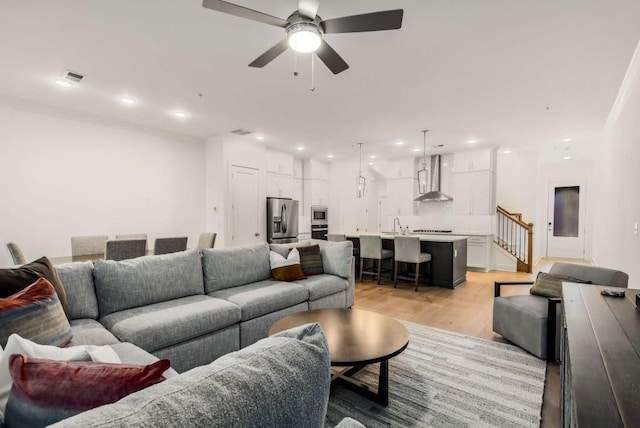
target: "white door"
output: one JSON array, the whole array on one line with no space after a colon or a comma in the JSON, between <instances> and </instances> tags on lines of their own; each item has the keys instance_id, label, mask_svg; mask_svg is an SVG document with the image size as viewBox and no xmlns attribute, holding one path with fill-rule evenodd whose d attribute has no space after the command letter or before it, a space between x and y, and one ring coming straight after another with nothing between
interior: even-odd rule
<instances>
[{"instance_id":1,"label":"white door","mask_svg":"<svg viewBox=\"0 0 640 428\"><path fill-rule=\"evenodd\" d=\"M231 174L230 180L231 186L231 221L232 225L231 246L235 247L240 246L253 244L261 241L260 234L260 212L259 181L258 170L250 168L236 166L232 166L230 170Z\"/></svg>"},{"instance_id":2,"label":"white door","mask_svg":"<svg viewBox=\"0 0 640 428\"><path fill-rule=\"evenodd\" d=\"M549 190L547 228L547 257L554 257L584 259L585 251L585 215L586 211L585 200L585 187L583 183L550 183Z\"/></svg>"}]
</instances>

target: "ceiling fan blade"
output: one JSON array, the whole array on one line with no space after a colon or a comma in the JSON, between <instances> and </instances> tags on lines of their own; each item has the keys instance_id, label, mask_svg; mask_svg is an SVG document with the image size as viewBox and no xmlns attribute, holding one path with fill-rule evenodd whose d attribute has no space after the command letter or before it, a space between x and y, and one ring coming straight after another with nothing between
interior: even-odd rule
<instances>
[{"instance_id":1,"label":"ceiling fan blade","mask_svg":"<svg viewBox=\"0 0 640 428\"><path fill-rule=\"evenodd\" d=\"M338 74L343 71L349 68L349 66L331 46L323 40L320 47L316 52L317 55L321 60L334 74Z\"/></svg>"},{"instance_id":2,"label":"ceiling fan blade","mask_svg":"<svg viewBox=\"0 0 640 428\"><path fill-rule=\"evenodd\" d=\"M315 19L319 5L319 0L299 0L298 12L302 15L311 19Z\"/></svg>"},{"instance_id":3,"label":"ceiling fan blade","mask_svg":"<svg viewBox=\"0 0 640 428\"><path fill-rule=\"evenodd\" d=\"M288 21L270 15L221 0L203 0L203 7L211 9L220 12L225 13L244 18L284 28L288 25Z\"/></svg>"},{"instance_id":4,"label":"ceiling fan blade","mask_svg":"<svg viewBox=\"0 0 640 428\"><path fill-rule=\"evenodd\" d=\"M278 56L284 52L288 47L288 40L284 39L272 47L248 65L251 67L262 68L273 60Z\"/></svg>"},{"instance_id":5,"label":"ceiling fan blade","mask_svg":"<svg viewBox=\"0 0 640 428\"><path fill-rule=\"evenodd\" d=\"M351 16L344 17L326 20L321 22L321 26L323 27L324 33L339 33L362 32L399 29L402 25L403 11L401 8L396 10L391 10Z\"/></svg>"}]
</instances>

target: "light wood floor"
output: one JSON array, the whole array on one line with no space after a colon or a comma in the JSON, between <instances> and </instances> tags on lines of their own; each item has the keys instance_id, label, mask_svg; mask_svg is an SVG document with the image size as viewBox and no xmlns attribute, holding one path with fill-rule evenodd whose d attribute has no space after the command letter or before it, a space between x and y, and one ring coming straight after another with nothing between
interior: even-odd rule
<instances>
[{"instance_id":1,"label":"light wood floor","mask_svg":"<svg viewBox=\"0 0 640 428\"><path fill-rule=\"evenodd\" d=\"M363 278L363 282L356 281L356 290L355 307L382 313L395 318L496 341L509 343L492 331L492 317L494 286L494 281L533 281L538 271L548 271L552 263L559 260L543 259L535 266L533 274L500 272L495 271L484 273L467 271L467 281L453 290L439 287L421 286L418 292L414 291L413 284L408 282L398 283L398 288L394 289L391 279L383 280L381 286L371 279ZM546 380L542 414L542 427L558 427L560 423L559 401L560 387L559 367L555 364L547 364ZM502 294L527 294L529 289L525 286L513 286L505 288Z\"/></svg>"}]
</instances>

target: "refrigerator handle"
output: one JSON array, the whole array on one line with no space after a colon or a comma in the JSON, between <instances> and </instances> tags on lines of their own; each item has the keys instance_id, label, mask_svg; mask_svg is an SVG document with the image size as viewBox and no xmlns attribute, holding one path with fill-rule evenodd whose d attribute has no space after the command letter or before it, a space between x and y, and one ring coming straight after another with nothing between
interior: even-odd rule
<instances>
[{"instance_id":1,"label":"refrigerator handle","mask_svg":"<svg viewBox=\"0 0 640 428\"><path fill-rule=\"evenodd\" d=\"M286 205L284 204L282 205L281 214L281 218L282 232L285 233L287 232L287 220Z\"/></svg>"}]
</instances>

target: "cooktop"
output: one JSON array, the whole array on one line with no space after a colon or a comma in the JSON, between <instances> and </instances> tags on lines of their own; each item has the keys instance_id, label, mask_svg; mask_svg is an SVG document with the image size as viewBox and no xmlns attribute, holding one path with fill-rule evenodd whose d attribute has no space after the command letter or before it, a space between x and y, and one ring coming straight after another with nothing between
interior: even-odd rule
<instances>
[{"instance_id":1,"label":"cooktop","mask_svg":"<svg viewBox=\"0 0 640 428\"><path fill-rule=\"evenodd\" d=\"M452 233L452 230L444 230L426 229L416 229L412 231L414 232L421 233Z\"/></svg>"}]
</instances>

